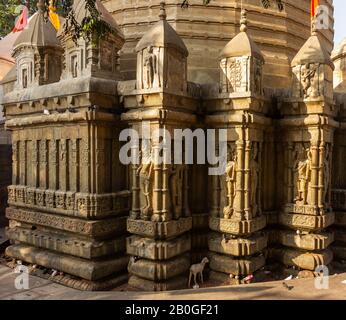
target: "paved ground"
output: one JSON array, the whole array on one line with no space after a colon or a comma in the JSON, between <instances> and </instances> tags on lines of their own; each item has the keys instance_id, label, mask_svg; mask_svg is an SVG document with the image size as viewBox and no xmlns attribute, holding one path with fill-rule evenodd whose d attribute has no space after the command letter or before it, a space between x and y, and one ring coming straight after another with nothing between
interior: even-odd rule
<instances>
[{"instance_id":1,"label":"paved ground","mask_svg":"<svg viewBox=\"0 0 346 320\"><path fill-rule=\"evenodd\" d=\"M240 286L210 288L194 290L186 290L162 293L124 292L83 292L68 288L51 282L51 281L31 276L29 281L30 289L21 291L14 288L14 280L17 275L10 269L4 266L0 266L0 300L30 300L34 299L83 300L98 300L102 299L109 300L163 300L167 299L178 300L188 299L193 300L232 300L255 299L261 300L286 299L313 299L326 300L331 299L346 300L346 284L341 283L346 279L346 274L335 275L329 278L329 290L316 290L314 284L314 279L302 279L286 281L291 290L284 286L282 281Z\"/></svg>"}]
</instances>

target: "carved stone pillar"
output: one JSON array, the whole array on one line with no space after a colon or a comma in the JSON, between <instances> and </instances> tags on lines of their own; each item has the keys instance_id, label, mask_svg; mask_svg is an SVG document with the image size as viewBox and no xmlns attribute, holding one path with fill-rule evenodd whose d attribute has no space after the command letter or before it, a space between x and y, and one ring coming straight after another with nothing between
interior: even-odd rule
<instances>
[{"instance_id":1,"label":"carved stone pillar","mask_svg":"<svg viewBox=\"0 0 346 320\"><path fill-rule=\"evenodd\" d=\"M262 195L262 152L265 130L270 122L265 115L268 109L269 104L263 93L262 67L265 62L260 51L247 33L246 11L242 11L242 15L240 33L228 43L221 53L220 58L221 78L220 76L219 94L211 93L205 104L207 113L206 120L207 126L219 130L227 130L227 162L225 172L216 178L224 190L218 194L220 206L215 206L216 200L212 201L212 210L209 220L209 225L211 232L209 236L210 266L211 270L210 277L215 280L223 283L238 284L246 277L254 274L265 265L264 251L267 246L267 237L262 231L266 225L266 217L262 214L263 210L261 201Z\"/></svg>"},{"instance_id":2,"label":"carved stone pillar","mask_svg":"<svg viewBox=\"0 0 346 320\"><path fill-rule=\"evenodd\" d=\"M329 247L334 240L334 233L326 229L334 223L335 216L330 207L330 196L331 182L330 169L332 165L330 152L334 142L334 131L337 125L334 119L336 115L332 91L332 75L333 65L328 54L321 43L320 36L314 28L311 36L292 61L293 81L293 87L290 97L281 101L280 113L283 119L278 121L279 127L278 140L288 151L288 161L285 165L285 169L292 182L285 186L288 197L283 204L279 219L279 223L286 228L277 232L277 238L282 248L277 247L270 250L270 256L280 261L287 267L286 272L296 274L301 270L308 271L312 277L317 267L329 265L334 257Z\"/></svg>"}]
</instances>

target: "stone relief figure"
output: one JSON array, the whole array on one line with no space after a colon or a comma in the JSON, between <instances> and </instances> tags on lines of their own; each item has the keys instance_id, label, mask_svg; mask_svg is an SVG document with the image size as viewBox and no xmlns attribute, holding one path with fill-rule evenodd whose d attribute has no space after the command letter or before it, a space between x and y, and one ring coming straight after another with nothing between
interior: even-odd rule
<instances>
[{"instance_id":1,"label":"stone relief figure","mask_svg":"<svg viewBox=\"0 0 346 320\"><path fill-rule=\"evenodd\" d=\"M227 71L229 84L230 85L229 92L237 92L240 87L241 89L242 73L242 65L241 61L235 60L231 60L228 64L228 73Z\"/></svg>"},{"instance_id":2,"label":"stone relief figure","mask_svg":"<svg viewBox=\"0 0 346 320\"><path fill-rule=\"evenodd\" d=\"M325 157L323 165L324 179L324 189L323 202L324 200L326 204L329 204L330 199L328 199L328 196L330 184L330 151L329 146L330 145L326 144L325 151Z\"/></svg>"},{"instance_id":3,"label":"stone relief figure","mask_svg":"<svg viewBox=\"0 0 346 320\"><path fill-rule=\"evenodd\" d=\"M255 92L261 94L262 84L262 72L260 62L256 61L258 62L255 62L254 82L254 86Z\"/></svg>"},{"instance_id":4,"label":"stone relief figure","mask_svg":"<svg viewBox=\"0 0 346 320\"><path fill-rule=\"evenodd\" d=\"M169 178L170 196L172 209L174 216L175 220L181 217L183 204L184 174L185 169L183 165L176 165L171 168L170 176Z\"/></svg>"},{"instance_id":5,"label":"stone relief figure","mask_svg":"<svg viewBox=\"0 0 346 320\"><path fill-rule=\"evenodd\" d=\"M146 57L144 61L144 65L146 72L146 87L147 89L151 89L153 86L155 75L157 72L157 58L156 56L153 52L153 47L151 46L150 45L147 49L148 52Z\"/></svg>"},{"instance_id":6,"label":"stone relief figure","mask_svg":"<svg viewBox=\"0 0 346 320\"><path fill-rule=\"evenodd\" d=\"M303 89L304 97L305 98L309 98L311 95L311 91L313 83L313 80L315 76L317 69L316 65L309 63L302 66L301 75L301 81Z\"/></svg>"},{"instance_id":7,"label":"stone relief figure","mask_svg":"<svg viewBox=\"0 0 346 320\"><path fill-rule=\"evenodd\" d=\"M232 147L228 155L228 159L226 169L225 178L226 182L227 202L227 206L225 206L223 211L225 220L226 219L230 219L232 217L233 213L233 209L234 199L236 195L236 176L237 158L236 149Z\"/></svg>"},{"instance_id":8,"label":"stone relief figure","mask_svg":"<svg viewBox=\"0 0 346 320\"><path fill-rule=\"evenodd\" d=\"M259 176L260 172L259 157L258 143L254 143L253 145L253 149L252 154L250 165L251 179L251 205L253 212L253 216L257 216L256 215L258 211L258 201L257 196L258 192Z\"/></svg>"},{"instance_id":9,"label":"stone relief figure","mask_svg":"<svg viewBox=\"0 0 346 320\"><path fill-rule=\"evenodd\" d=\"M294 172L295 178L294 180L295 184L296 196L294 200L295 204L307 205L309 184L311 179L311 153L309 147L304 151L302 145L296 152L294 167Z\"/></svg>"},{"instance_id":10,"label":"stone relief figure","mask_svg":"<svg viewBox=\"0 0 346 320\"><path fill-rule=\"evenodd\" d=\"M137 176L139 176L140 183L141 197L141 219L146 220L150 220L152 213L152 191L153 185L153 165L152 156L151 152L150 147L143 143L142 151L140 153L142 161L137 170Z\"/></svg>"}]
</instances>

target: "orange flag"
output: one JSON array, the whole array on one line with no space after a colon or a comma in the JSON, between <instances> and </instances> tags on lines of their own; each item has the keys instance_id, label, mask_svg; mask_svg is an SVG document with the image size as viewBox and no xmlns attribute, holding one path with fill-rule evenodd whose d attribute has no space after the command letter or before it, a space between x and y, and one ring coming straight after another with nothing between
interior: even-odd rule
<instances>
[{"instance_id":1,"label":"orange flag","mask_svg":"<svg viewBox=\"0 0 346 320\"><path fill-rule=\"evenodd\" d=\"M315 17L317 13L317 9L319 5L319 0L311 0L311 17Z\"/></svg>"},{"instance_id":2,"label":"orange flag","mask_svg":"<svg viewBox=\"0 0 346 320\"><path fill-rule=\"evenodd\" d=\"M49 14L50 20L53 25L58 32L61 26L60 23L60 19L58 15L57 13L56 15L56 8L53 1L50 1L49 8Z\"/></svg>"}]
</instances>

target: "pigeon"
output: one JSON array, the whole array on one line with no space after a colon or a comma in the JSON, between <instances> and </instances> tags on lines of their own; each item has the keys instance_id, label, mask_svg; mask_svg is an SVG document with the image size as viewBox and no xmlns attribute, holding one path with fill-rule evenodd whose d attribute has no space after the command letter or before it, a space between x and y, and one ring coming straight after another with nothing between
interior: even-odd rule
<instances>
[{"instance_id":1,"label":"pigeon","mask_svg":"<svg viewBox=\"0 0 346 320\"><path fill-rule=\"evenodd\" d=\"M46 109L44 109L43 114L46 115L50 115L50 111Z\"/></svg>"}]
</instances>

